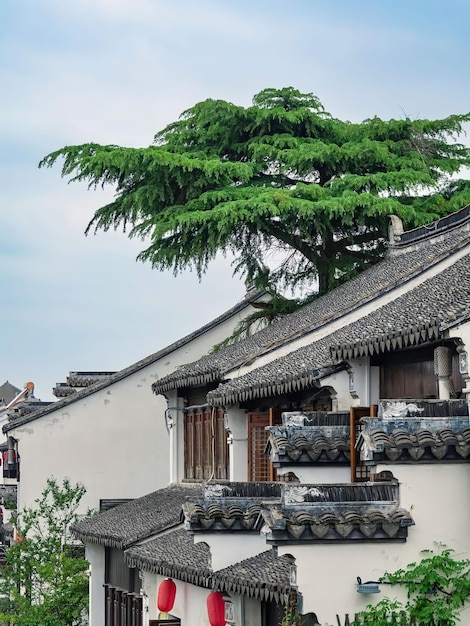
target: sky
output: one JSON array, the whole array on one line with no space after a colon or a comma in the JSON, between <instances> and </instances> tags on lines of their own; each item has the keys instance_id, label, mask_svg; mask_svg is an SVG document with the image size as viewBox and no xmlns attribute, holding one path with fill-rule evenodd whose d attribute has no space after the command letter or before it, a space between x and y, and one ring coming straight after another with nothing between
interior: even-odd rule
<instances>
[{"instance_id":1,"label":"sky","mask_svg":"<svg viewBox=\"0 0 470 626\"><path fill-rule=\"evenodd\" d=\"M244 298L245 288L241 279L232 277L231 259L218 258L201 281L190 271L177 277L135 260L143 244L118 231L85 236L84 231L95 210L114 196L112 189L96 191L61 178L60 166L38 170L38 163L45 155L64 146L91 142L139 147L151 145L154 135L191 106L207 98L223 99L248 107L254 95L266 87L294 87L305 93L315 93L334 116L356 122L377 115L384 119L408 117L433 119L470 111L470 83L468 79L470 3L466 0L129 0L0 0L0 385L7 380L21 389L27 381L34 381L36 398L53 401L52 388L72 371L116 371L130 365L202 326Z\"/></svg>"}]
</instances>

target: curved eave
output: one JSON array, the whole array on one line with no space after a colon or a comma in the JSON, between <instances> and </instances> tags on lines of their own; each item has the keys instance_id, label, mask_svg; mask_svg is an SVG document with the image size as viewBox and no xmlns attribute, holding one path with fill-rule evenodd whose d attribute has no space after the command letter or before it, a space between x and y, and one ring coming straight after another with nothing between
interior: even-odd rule
<instances>
[{"instance_id":1,"label":"curved eave","mask_svg":"<svg viewBox=\"0 0 470 626\"><path fill-rule=\"evenodd\" d=\"M215 382L221 380L222 376L219 370L214 370L209 372L181 375L176 377L176 376L168 380L157 381L152 384L152 391L157 395L176 389L184 387L188 387L199 386Z\"/></svg>"},{"instance_id":2,"label":"curved eave","mask_svg":"<svg viewBox=\"0 0 470 626\"><path fill-rule=\"evenodd\" d=\"M156 561L142 557L135 557L126 555L126 562L131 567L136 567L160 575L216 591L225 592L229 594L236 594L262 601L274 601L278 603L287 603L292 587L286 584L270 584L266 582L260 583L237 579L227 575L219 574L206 568L197 569L192 567L182 566L176 564Z\"/></svg>"},{"instance_id":3,"label":"curved eave","mask_svg":"<svg viewBox=\"0 0 470 626\"><path fill-rule=\"evenodd\" d=\"M224 576L219 576L215 573L213 580L216 586L216 590L230 594L236 594L262 601L273 601L279 604L287 604L289 600L289 596L293 588L289 585L262 583L260 584L252 583L248 580L235 579Z\"/></svg>"},{"instance_id":4,"label":"curved eave","mask_svg":"<svg viewBox=\"0 0 470 626\"><path fill-rule=\"evenodd\" d=\"M108 535L107 536L90 534L81 532L77 530L72 527L71 530L73 536L81 541L85 544L87 543L91 543L119 549L125 549L127 546L122 538L115 537Z\"/></svg>"},{"instance_id":5,"label":"curved eave","mask_svg":"<svg viewBox=\"0 0 470 626\"><path fill-rule=\"evenodd\" d=\"M354 358L377 355L413 346L425 344L440 339L442 335L439 321L436 320L419 325L410 326L402 330L380 335L363 340L363 341L346 344L337 345L330 348L332 359L336 361L342 361Z\"/></svg>"},{"instance_id":6,"label":"curved eave","mask_svg":"<svg viewBox=\"0 0 470 626\"><path fill-rule=\"evenodd\" d=\"M150 558L140 557L125 555L126 562L131 568L134 567L163 576L192 584L197 586L208 587L212 587L212 571L206 568L195 568L162 561L156 561Z\"/></svg>"},{"instance_id":7,"label":"curved eave","mask_svg":"<svg viewBox=\"0 0 470 626\"><path fill-rule=\"evenodd\" d=\"M208 403L213 406L225 406L257 399L297 392L312 387L315 383L326 376L346 368L344 362L337 365L320 370L314 370L308 374L292 373L276 379L259 382L250 382L239 388L231 387L230 383L220 385L218 389L212 391L207 394Z\"/></svg>"}]
</instances>

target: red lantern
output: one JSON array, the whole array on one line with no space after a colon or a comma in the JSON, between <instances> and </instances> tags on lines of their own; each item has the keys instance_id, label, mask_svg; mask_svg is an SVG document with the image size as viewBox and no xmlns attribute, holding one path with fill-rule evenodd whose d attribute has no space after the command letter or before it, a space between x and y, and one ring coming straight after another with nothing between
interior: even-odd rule
<instances>
[{"instance_id":1,"label":"red lantern","mask_svg":"<svg viewBox=\"0 0 470 626\"><path fill-rule=\"evenodd\" d=\"M225 617L225 602L221 593L213 591L208 595L207 600L207 609L209 620L211 626L225 626L226 622Z\"/></svg>"},{"instance_id":2,"label":"red lantern","mask_svg":"<svg viewBox=\"0 0 470 626\"><path fill-rule=\"evenodd\" d=\"M175 582L171 579L167 578L163 580L158 589L157 602L157 606L160 613L165 615L160 615L160 617L164 619L168 617L168 614L172 609L174 605L176 593L176 586Z\"/></svg>"}]
</instances>

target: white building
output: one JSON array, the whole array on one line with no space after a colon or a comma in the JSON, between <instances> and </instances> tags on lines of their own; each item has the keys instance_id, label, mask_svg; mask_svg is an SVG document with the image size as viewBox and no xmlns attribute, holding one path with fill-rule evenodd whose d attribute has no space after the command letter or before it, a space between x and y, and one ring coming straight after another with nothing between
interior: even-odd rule
<instances>
[{"instance_id":1,"label":"white building","mask_svg":"<svg viewBox=\"0 0 470 626\"><path fill-rule=\"evenodd\" d=\"M82 483L87 489L79 510L83 512L90 508L99 510L101 501L140 497L169 483L172 452L169 446L169 423L166 419L167 405L163 398L156 399L151 387L153 383L187 363L199 358L232 333L240 320L251 312L251 302L260 298L260 293L250 295L213 321L180 340L140 361L114 374L103 376L73 373L66 391L69 395L34 412L20 412L2 428L19 461L18 509L32 505L44 488L48 478L54 477L60 482L65 478ZM64 393L64 386L58 386L58 393ZM78 391L72 392L75 386L83 387Z\"/></svg>"},{"instance_id":2,"label":"white building","mask_svg":"<svg viewBox=\"0 0 470 626\"><path fill-rule=\"evenodd\" d=\"M173 485L153 495L155 523L145 527L145 498L134 501L75 526L75 533L85 542L92 567L92 590L107 589L92 607L92 625L123 626L109 606L135 602L142 623L158 623L157 589L164 577L171 577L177 585L173 624L206 626L205 598L212 589L225 593L228 623L249 626L278 626L289 597L294 600L306 624L347 624L368 604L396 591L382 585L376 595L360 594L357 579L376 581L386 572L404 567L438 542L456 551L459 558L469 558L470 470L469 374L467 357L470 347L470 206L457 213L391 240L386 258L351 281L239 343L173 371L152 383L154 393L167 399L171 456L169 479ZM180 492L184 522L177 502L171 520L159 524L158 501L164 502L173 488ZM118 585L124 575L140 584ZM470 624L469 611L462 612L461 624Z\"/></svg>"}]
</instances>

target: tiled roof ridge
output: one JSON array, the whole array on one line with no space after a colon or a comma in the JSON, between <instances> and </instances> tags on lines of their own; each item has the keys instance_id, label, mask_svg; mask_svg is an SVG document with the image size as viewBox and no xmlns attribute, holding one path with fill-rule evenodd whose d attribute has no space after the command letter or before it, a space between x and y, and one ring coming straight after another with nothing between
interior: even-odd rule
<instances>
[{"instance_id":1,"label":"tiled roof ridge","mask_svg":"<svg viewBox=\"0 0 470 626\"><path fill-rule=\"evenodd\" d=\"M405 250L402 254L389 256L370 268L311 303L271 324L249 337L225 348L214 354L207 355L152 384L155 393L163 393L171 389L185 386L200 385L223 379L225 373L248 364L254 359L305 335L345 316L353 309L369 303L380 296L413 279L425 269L430 269L460 250L470 239L470 231L460 228L460 234L456 236L454 227L448 237L441 233L441 241L434 243L428 240L418 249ZM382 280L375 281L379 284L370 284L370 278L384 274L387 279L386 285ZM288 332L280 332L276 338L276 331L285 326ZM322 316L321 307L328 309ZM424 254L425 249L429 255Z\"/></svg>"},{"instance_id":2,"label":"tiled roof ridge","mask_svg":"<svg viewBox=\"0 0 470 626\"><path fill-rule=\"evenodd\" d=\"M244 297L232 307L217 317L201 327L162 349L144 358L117 372L111 376L92 385L79 390L75 393L70 394L54 403L50 406L39 410L31 414L26 418L22 419L18 419L4 425L2 430L5 433L17 427L30 422L63 407L67 406L99 391L131 375L165 356L189 343L209 330L217 326L245 308L251 305L252 302L262 297L265 292L261 290L256 292L251 292Z\"/></svg>"},{"instance_id":3,"label":"tiled roof ridge","mask_svg":"<svg viewBox=\"0 0 470 626\"><path fill-rule=\"evenodd\" d=\"M394 250L401 250L408 246L423 242L423 240L436 237L449 232L458 228L467 221L470 216L470 204L450 214L438 218L434 221L422 226L417 227L409 230L396 237L395 243L389 244L389 249Z\"/></svg>"},{"instance_id":4,"label":"tiled roof ridge","mask_svg":"<svg viewBox=\"0 0 470 626\"><path fill-rule=\"evenodd\" d=\"M308 344L232 380L221 384L207 394L208 402L216 406L228 405L249 400L303 389L336 369L346 367L345 360L363 354L373 355L396 348L419 345L446 335L450 321L454 325L463 319L463 314L470 318L470 283L468 276L470 269L470 251L450 266L398 297L393 302L384 304L362 318L336 330L315 342ZM389 337L385 337L388 325L392 326Z\"/></svg>"},{"instance_id":5,"label":"tiled roof ridge","mask_svg":"<svg viewBox=\"0 0 470 626\"><path fill-rule=\"evenodd\" d=\"M456 428L449 424L437 429L432 429L422 425L411 431L402 427L394 428L389 432L382 428L374 428L361 434L362 439L367 447L374 453L374 459L380 458L387 462L425 462L446 460L461 461L470 461L470 425L466 419L467 425ZM405 419L403 426L407 423Z\"/></svg>"},{"instance_id":6,"label":"tiled roof ridge","mask_svg":"<svg viewBox=\"0 0 470 626\"><path fill-rule=\"evenodd\" d=\"M266 539L277 542L288 541L305 541L312 542L349 541L354 540L358 541L373 540L385 541L402 540L407 536L408 527L415 524L409 510L395 506L379 508L370 507L366 510L358 510L354 507L344 508L340 511L324 510L312 511L307 509L283 511L282 516L272 516L269 510L264 510L264 520L270 530Z\"/></svg>"},{"instance_id":7,"label":"tiled roof ridge","mask_svg":"<svg viewBox=\"0 0 470 626\"><path fill-rule=\"evenodd\" d=\"M269 433L267 447L270 451L271 462L279 464L284 463L290 464L301 462L318 462L322 460L336 463L341 462L350 463L350 439L349 426L318 426L297 428L275 426L267 429Z\"/></svg>"}]
</instances>

